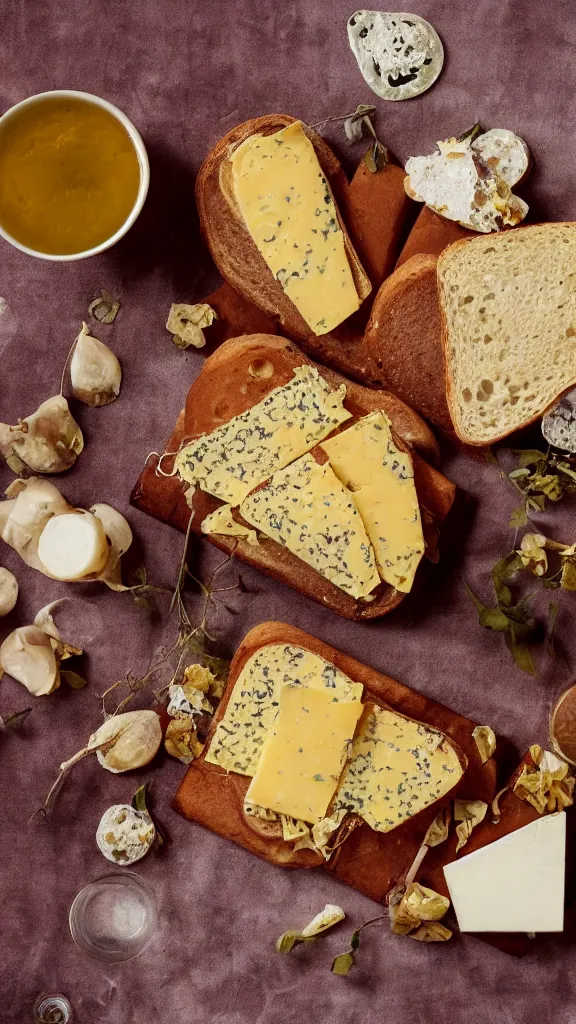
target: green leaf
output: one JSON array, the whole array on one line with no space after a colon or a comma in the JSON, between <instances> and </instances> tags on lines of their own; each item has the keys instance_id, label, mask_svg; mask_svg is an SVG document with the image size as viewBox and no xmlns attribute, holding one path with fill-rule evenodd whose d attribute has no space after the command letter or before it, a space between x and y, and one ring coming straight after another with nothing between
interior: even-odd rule
<instances>
[{"instance_id":1,"label":"green leaf","mask_svg":"<svg viewBox=\"0 0 576 1024\"><path fill-rule=\"evenodd\" d=\"M70 670L61 670L60 675L62 680L73 689L80 690L84 688L87 684L86 680L78 674Z\"/></svg>"},{"instance_id":2,"label":"green leaf","mask_svg":"<svg viewBox=\"0 0 576 1024\"><path fill-rule=\"evenodd\" d=\"M350 946L352 951L356 951L360 944L360 928L354 932L352 936L351 935Z\"/></svg>"},{"instance_id":3,"label":"green leaf","mask_svg":"<svg viewBox=\"0 0 576 1024\"><path fill-rule=\"evenodd\" d=\"M563 462L557 462L556 467L559 471L568 476L576 482L576 472L570 468L568 464Z\"/></svg>"},{"instance_id":4,"label":"green leaf","mask_svg":"<svg viewBox=\"0 0 576 1024\"><path fill-rule=\"evenodd\" d=\"M561 581L561 588L570 591L576 591L576 565L571 559L565 559L562 564Z\"/></svg>"},{"instance_id":5,"label":"green leaf","mask_svg":"<svg viewBox=\"0 0 576 1024\"><path fill-rule=\"evenodd\" d=\"M458 142L472 142L477 136L483 132L482 126L477 121L472 127L468 129L460 135L457 139Z\"/></svg>"},{"instance_id":6,"label":"green leaf","mask_svg":"<svg viewBox=\"0 0 576 1024\"><path fill-rule=\"evenodd\" d=\"M301 933L296 931L287 931L280 936L276 941L276 950L281 953L289 953L297 942L301 941Z\"/></svg>"},{"instance_id":7,"label":"green leaf","mask_svg":"<svg viewBox=\"0 0 576 1024\"><path fill-rule=\"evenodd\" d=\"M512 529L516 529L524 527L528 522L528 518L526 510L524 506L519 506L511 512L508 526Z\"/></svg>"},{"instance_id":8,"label":"green leaf","mask_svg":"<svg viewBox=\"0 0 576 1024\"><path fill-rule=\"evenodd\" d=\"M545 503L546 499L545 495L540 495L534 496L532 495L527 498L527 508L539 512L543 512L545 509Z\"/></svg>"},{"instance_id":9,"label":"green leaf","mask_svg":"<svg viewBox=\"0 0 576 1024\"><path fill-rule=\"evenodd\" d=\"M506 643L513 657L515 663L519 669L532 676L536 676L536 672L530 650L526 643L516 641L510 632L505 634Z\"/></svg>"},{"instance_id":10,"label":"green leaf","mask_svg":"<svg viewBox=\"0 0 576 1024\"><path fill-rule=\"evenodd\" d=\"M332 964L331 970L335 975L342 976L347 976L354 963L354 955L352 951L348 951L335 957Z\"/></svg>"},{"instance_id":11,"label":"green leaf","mask_svg":"<svg viewBox=\"0 0 576 1024\"><path fill-rule=\"evenodd\" d=\"M517 468L508 474L509 480L517 480L531 476L529 468Z\"/></svg>"},{"instance_id":12,"label":"green leaf","mask_svg":"<svg viewBox=\"0 0 576 1024\"><path fill-rule=\"evenodd\" d=\"M509 629L510 621L508 617L499 607L495 608L486 608L481 612L479 618L480 624L484 627L496 631L504 631Z\"/></svg>"},{"instance_id":13,"label":"green leaf","mask_svg":"<svg viewBox=\"0 0 576 1024\"><path fill-rule=\"evenodd\" d=\"M545 463L547 458L546 453L535 449L528 449L524 450L513 450L513 454L518 455L519 457L519 465L522 469L527 466L533 466L541 463Z\"/></svg>"},{"instance_id":14,"label":"green leaf","mask_svg":"<svg viewBox=\"0 0 576 1024\"><path fill-rule=\"evenodd\" d=\"M146 610L150 610L152 606L149 599L143 595L136 592L133 592L132 594L135 605Z\"/></svg>"},{"instance_id":15,"label":"green leaf","mask_svg":"<svg viewBox=\"0 0 576 1024\"><path fill-rule=\"evenodd\" d=\"M465 583L466 592L474 604L477 610L481 613L486 610L486 606L476 596L467 583Z\"/></svg>"},{"instance_id":16,"label":"green leaf","mask_svg":"<svg viewBox=\"0 0 576 1024\"><path fill-rule=\"evenodd\" d=\"M521 560L514 550L500 559L494 566L491 571L491 577L498 602L500 606L508 607L511 602L511 593L509 588L506 584L522 566Z\"/></svg>"},{"instance_id":17,"label":"green leaf","mask_svg":"<svg viewBox=\"0 0 576 1024\"><path fill-rule=\"evenodd\" d=\"M19 712L11 714L8 717L1 719L1 723L4 728L15 731L19 730L22 725L32 710L32 708L30 707Z\"/></svg>"},{"instance_id":18,"label":"green leaf","mask_svg":"<svg viewBox=\"0 0 576 1024\"><path fill-rule=\"evenodd\" d=\"M147 784L145 783L138 788L133 797L131 803L133 808L139 811L143 811L148 813L148 810L146 802L146 798Z\"/></svg>"}]
</instances>

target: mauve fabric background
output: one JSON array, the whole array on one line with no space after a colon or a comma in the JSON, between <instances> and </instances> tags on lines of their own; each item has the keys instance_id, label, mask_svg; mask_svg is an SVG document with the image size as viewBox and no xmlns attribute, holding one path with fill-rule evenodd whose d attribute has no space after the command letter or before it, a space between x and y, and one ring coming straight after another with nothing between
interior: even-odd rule
<instances>
[{"instance_id":1,"label":"mauve fabric background","mask_svg":"<svg viewBox=\"0 0 576 1024\"><path fill-rule=\"evenodd\" d=\"M171 301L199 301L219 280L198 235L193 193L194 175L207 150L229 127L252 116L281 110L314 122L375 101L380 135L400 158L432 150L434 142L481 119L485 125L510 127L525 137L536 159L528 196L537 218L574 219L576 20L571 0L544 3L513 0L418 0L413 9L434 23L447 48L443 75L430 92L406 103L379 102L364 83L348 45L345 25L354 8L343 0L207 0L91 0L4 0L0 15L0 111L34 92L65 87L98 93L121 106L142 131L151 160L151 194L137 225L120 245L97 259L64 265L38 261L0 243L0 294L7 302L0 318L0 419L11 422L57 391L64 359L92 297L104 286L123 302L116 324L95 332L119 354L125 374L121 397L104 410L74 406L87 446L73 471L55 481L74 504L108 501L128 515L137 539L132 566L144 560L153 582L173 583L182 547L182 536L129 507L128 496L146 457L168 435L203 356L175 350L163 325ZM282 872L179 817L168 806L185 767L169 758L135 777L105 773L91 757L77 766L46 825L28 820L51 784L60 761L78 749L99 720L98 694L129 669L138 673L173 628L104 588L52 583L25 566L3 545L0 560L17 574L22 589L17 608L1 625L0 639L52 599L69 594L77 600L61 609L67 640L85 645L89 687L77 693L64 686L48 699L33 700L10 677L2 680L0 713L35 705L21 734L1 736L1 1022L26 1022L38 992L66 992L79 1024L133 1024L156 1019L177 1024L299 1024L304 1021L485 1024L575 1024L574 952L566 938L542 938L521 962L471 938L437 946L418 944L375 928L365 934L358 965L346 980L329 974L330 959L345 948L350 931L377 912L376 905L322 873ZM464 589L464 579L489 598L488 568L513 542L506 524L516 496L492 465L460 456L449 458L444 469L464 492L427 598L407 601L395 615L370 625L348 623L247 568L241 570L249 593L233 593L212 624L228 653L251 626L273 616L293 623L494 728L521 748L533 740L545 742L550 705L571 677L561 661L531 679L514 668L501 638L481 631ZM80 887L109 868L95 846L95 827L106 806L129 800L138 783L151 778L155 811L171 838L166 848L136 866L158 894L163 928L139 959L109 967L77 951L68 933L67 910ZM328 901L343 904L348 921L321 940L284 958L274 953L274 939L286 928L301 926ZM556 538L575 540L573 512L558 509L542 523ZM574 602L565 594L558 629L576 656ZM204 577L222 556L207 545L194 542L193 565ZM350 168L363 150L347 147L339 125L325 130ZM0 487L7 487L12 474L1 465Z\"/></svg>"}]
</instances>

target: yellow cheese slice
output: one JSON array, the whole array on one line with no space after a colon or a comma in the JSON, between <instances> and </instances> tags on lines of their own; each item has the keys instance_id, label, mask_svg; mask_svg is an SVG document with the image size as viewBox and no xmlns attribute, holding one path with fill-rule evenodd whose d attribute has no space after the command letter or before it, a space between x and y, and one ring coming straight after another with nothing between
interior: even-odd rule
<instances>
[{"instance_id":1,"label":"yellow cheese slice","mask_svg":"<svg viewBox=\"0 0 576 1024\"><path fill-rule=\"evenodd\" d=\"M274 474L267 484L247 497L239 506L242 518L273 540L287 548L332 583L356 599L368 596L380 583L373 550L362 521L351 495L338 479L328 464L321 466L308 454L286 468Z\"/></svg>"},{"instance_id":2,"label":"yellow cheese slice","mask_svg":"<svg viewBox=\"0 0 576 1024\"><path fill-rule=\"evenodd\" d=\"M231 505L226 504L221 506L205 517L201 524L201 531L207 535L220 535L236 537L247 540L248 544L255 547L258 543L257 535L255 531L246 527L239 523L233 518Z\"/></svg>"},{"instance_id":3,"label":"yellow cheese slice","mask_svg":"<svg viewBox=\"0 0 576 1024\"><path fill-rule=\"evenodd\" d=\"M462 776L463 770L458 755L445 735L437 730L375 705L364 705L365 710L354 740L352 753L331 809L331 815L343 809L358 814L376 831L388 832L449 792Z\"/></svg>"},{"instance_id":4,"label":"yellow cheese slice","mask_svg":"<svg viewBox=\"0 0 576 1024\"><path fill-rule=\"evenodd\" d=\"M263 400L210 433L202 436L180 450L175 461L175 470L183 480L233 505L237 505L251 490L270 477L273 472L285 466L309 450L352 415L342 406L347 391L344 384L333 392L315 367L304 365L294 369L294 380L269 392Z\"/></svg>"},{"instance_id":5,"label":"yellow cheese slice","mask_svg":"<svg viewBox=\"0 0 576 1024\"><path fill-rule=\"evenodd\" d=\"M311 823L317 822L323 819L336 790L362 707L360 701L336 701L327 690L309 689L287 683L282 686L277 720L264 745L257 769L246 795L247 800L276 812Z\"/></svg>"},{"instance_id":6,"label":"yellow cheese slice","mask_svg":"<svg viewBox=\"0 0 576 1024\"><path fill-rule=\"evenodd\" d=\"M334 200L312 144L307 137L300 122L296 122L272 135L252 135L231 154L233 190L240 212L251 236L271 271L313 332L320 335L330 331L358 309L360 304L348 258Z\"/></svg>"},{"instance_id":7,"label":"yellow cheese slice","mask_svg":"<svg viewBox=\"0 0 576 1024\"><path fill-rule=\"evenodd\" d=\"M411 590L416 570L425 548L418 500L414 483L414 473L411 457L397 448L392 437L389 419L381 412L375 412L356 422L353 426L324 442L322 446L336 475L350 491L374 550L378 569L382 579L405 594Z\"/></svg>"},{"instance_id":8,"label":"yellow cheese slice","mask_svg":"<svg viewBox=\"0 0 576 1024\"><path fill-rule=\"evenodd\" d=\"M256 770L264 742L277 717L281 688L287 682L295 686L323 690L335 701L361 700L363 684L353 682L332 664L314 653L298 646L284 643L267 645L256 652L247 660L235 683L224 713L208 749L206 761L238 774L253 776Z\"/></svg>"}]
</instances>

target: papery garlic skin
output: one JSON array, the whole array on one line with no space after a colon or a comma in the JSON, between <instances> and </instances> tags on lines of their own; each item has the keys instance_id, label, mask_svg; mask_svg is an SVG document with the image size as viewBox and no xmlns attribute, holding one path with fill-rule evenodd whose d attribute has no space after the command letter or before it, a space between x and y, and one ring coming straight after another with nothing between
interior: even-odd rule
<instances>
[{"instance_id":1,"label":"papery garlic skin","mask_svg":"<svg viewBox=\"0 0 576 1024\"><path fill-rule=\"evenodd\" d=\"M22 420L15 426L0 423L0 451L6 459L14 452L29 469L36 473L50 474L63 472L71 468L84 446L83 436L79 426L72 416L66 399L61 395L57 395L42 403L34 413Z\"/></svg>"},{"instance_id":2,"label":"papery garlic skin","mask_svg":"<svg viewBox=\"0 0 576 1024\"><path fill-rule=\"evenodd\" d=\"M47 695L60 686L59 660L47 634L37 626L31 625L18 628L7 637L0 647L0 666L2 670L24 685L29 692L36 696Z\"/></svg>"},{"instance_id":3,"label":"papery garlic skin","mask_svg":"<svg viewBox=\"0 0 576 1024\"><path fill-rule=\"evenodd\" d=\"M113 773L119 773L141 767L149 763L157 752L162 741L162 731L159 717L155 712L143 710L124 713L110 718L89 738L86 751L96 750L98 759L101 765Z\"/></svg>"},{"instance_id":4,"label":"papery garlic skin","mask_svg":"<svg viewBox=\"0 0 576 1024\"><path fill-rule=\"evenodd\" d=\"M99 573L104 567L108 558L109 548L107 538L101 523L95 516L88 512L74 512L53 517L45 526L38 540L38 556L47 573L56 579L66 581L78 581L89 575Z\"/></svg>"},{"instance_id":5,"label":"papery garlic skin","mask_svg":"<svg viewBox=\"0 0 576 1024\"><path fill-rule=\"evenodd\" d=\"M18 583L16 577L6 568L0 566L0 617L4 617L12 611L17 601L18 595Z\"/></svg>"},{"instance_id":6,"label":"papery garlic skin","mask_svg":"<svg viewBox=\"0 0 576 1024\"><path fill-rule=\"evenodd\" d=\"M118 396L121 388L122 372L119 360L109 347L90 334L87 325L83 323L81 331L76 340L70 362L70 377L72 392L75 398L92 407L99 407L113 402Z\"/></svg>"}]
</instances>

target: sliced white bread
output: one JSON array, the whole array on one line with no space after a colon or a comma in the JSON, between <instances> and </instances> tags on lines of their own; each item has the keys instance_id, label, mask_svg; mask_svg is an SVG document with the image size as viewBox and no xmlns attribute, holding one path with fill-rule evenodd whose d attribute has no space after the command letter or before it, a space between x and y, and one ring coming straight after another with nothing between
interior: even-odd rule
<instances>
[{"instance_id":1,"label":"sliced white bread","mask_svg":"<svg viewBox=\"0 0 576 1024\"><path fill-rule=\"evenodd\" d=\"M439 258L437 268L447 375L447 396L454 427L461 440L470 445L488 445L537 420L563 393L576 384L576 223L553 223L526 227L486 237L471 237L448 247Z\"/></svg>"}]
</instances>

